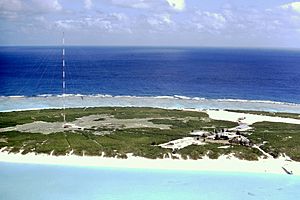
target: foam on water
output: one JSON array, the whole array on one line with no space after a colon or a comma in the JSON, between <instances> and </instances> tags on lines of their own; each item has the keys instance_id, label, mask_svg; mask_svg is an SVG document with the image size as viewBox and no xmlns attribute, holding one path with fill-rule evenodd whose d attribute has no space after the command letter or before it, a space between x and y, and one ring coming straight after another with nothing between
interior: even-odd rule
<instances>
[{"instance_id":1,"label":"foam on water","mask_svg":"<svg viewBox=\"0 0 300 200\"><path fill-rule=\"evenodd\" d=\"M250 110L277 112L281 112L300 113L300 104L280 102L271 101L253 100L225 99L207 99L198 97L170 96L115 96L102 94L92 95L72 94L68 94L64 96L66 107L72 108L79 107L110 107L114 106L127 107L149 107L175 109L195 109L199 110L208 109L227 109ZM63 108L63 100L62 95L46 95L42 95L31 97L11 97L0 97L0 111L3 112L19 110L41 109L58 108Z\"/></svg>"}]
</instances>

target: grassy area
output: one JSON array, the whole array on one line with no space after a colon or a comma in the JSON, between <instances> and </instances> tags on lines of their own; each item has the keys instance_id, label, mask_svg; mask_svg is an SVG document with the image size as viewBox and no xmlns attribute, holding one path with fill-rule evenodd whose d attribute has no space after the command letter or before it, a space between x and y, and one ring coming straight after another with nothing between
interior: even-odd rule
<instances>
[{"instance_id":1,"label":"grassy area","mask_svg":"<svg viewBox=\"0 0 300 200\"><path fill-rule=\"evenodd\" d=\"M139 128L117 129L110 134L102 135L95 135L92 129L86 130L68 131L57 133L48 134L36 133L28 133L13 131L0 133L0 148L7 147L6 150L10 152L21 152L25 154L30 152L63 155L72 152L77 155L83 155L99 156L104 152L106 157L113 157L126 158L126 153L133 153L134 155L149 158L162 158L171 153L172 155L172 149L165 149L156 145L187 136L194 130L203 130L212 131L216 128L231 128L238 124L234 122L214 120L210 119L206 113L199 112L160 109L150 108L92 108L85 109L79 108L66 110L67 117L67 121L71 122L80 117L97 114L104 114L113 116L119 119L152 118L150 121L155 124L164 124L171 125L170 129L148 128L143 127ZM269 141L261 147L275 157L281 153L285 153L295 160L300 161L300 125L296 125L277 123L260 122L253 125L254 129L250 139L256 144L260 144L264 141ZM227 149L219 148L222 144L214 144L210 143L201 146L193 145L177 151L183 158L199 159L206 155L212 158L217 158L221 155L233 154L240 159L255 160L263 154L255 148L234 145ZM54 109L50 110L27 111L4 113L0 113L0 127L7 127L37 121L53 122L62 121L61 110Z\"/></svg>"},{"instance_id":2,"label":"grassy area","mask_svg":"<svg viewBox=\"0 0 300 200\"><path fill-rule=\"evenodd\" d=\"M78 108L66 109L66 120L69 122L73 121L77 118L97 114L102 114L113 115L115 118L120 119L146 118L153 117L151 118L168 117L181 118L188 117L200 117L198 118L208 117L207 113L189 112L183 112L179 110L169 110L149 108L139 108L117 107L99 107L95 108L88 108L84 109L82 108ZM0 113L0 128L14 126L18 124L23 124L32 122L36 121L55 122L63 122L62 110L56 109L46 109L42 110L20 111L4 113Z\"/></svg>"},{"instance_id":3,"label":"grassy area","mask_svg":"<svg viewBox=\"0 0 300 200\"><path fill-rule=\"evenodd\" d=\"M300 119L300 114L296 113L292 113L276 112L271 112L259 111L243 110L226 110L228 111L242 113L252 114L259 115L271 116L276 117L291 118L296 119Z\"/></svg>"},{"instance_id":4,"label":"grassy area","mask_svg":"<svg viewBox=\"0 0 300 200\"><path fill-rule=\"evenodd\" d=\"M292 158L293 160L300 161L300 125L291 124L283 123L263 122L259 122L252 125L255 129L253 133L250 138L253 142L257 144L261 144L265 141L268 142L261 146L263 150L270 154L274 157L278 157L279 155L284 153Z\"/></svg>"}]
</instances>

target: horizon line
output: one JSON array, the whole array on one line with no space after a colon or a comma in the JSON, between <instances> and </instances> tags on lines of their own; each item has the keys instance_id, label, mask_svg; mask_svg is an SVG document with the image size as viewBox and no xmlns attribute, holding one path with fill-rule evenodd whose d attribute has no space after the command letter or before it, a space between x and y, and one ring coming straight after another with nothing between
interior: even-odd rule
<instances>
[{"instance_id":1,"label":"horizon line","mask_svg":"<svg viewBox=\"0 0 300 200\"><path fill-rule=\"evenodd\" d=\"M260 46L210 46L202 45L204 46L188 45L99 45L79 44L71 44L69 45L64 45L67 47L124 47L143 48L212 48L235 49L272 49L277 50L275 49L294 50L300 50L300 47L280 47ZM5 47L61 47L61 44L50 44L40 45L32 44L34 45L24 44L23 44L3 45L0 44L0 48Z\"/></svg>"}]
</instances>

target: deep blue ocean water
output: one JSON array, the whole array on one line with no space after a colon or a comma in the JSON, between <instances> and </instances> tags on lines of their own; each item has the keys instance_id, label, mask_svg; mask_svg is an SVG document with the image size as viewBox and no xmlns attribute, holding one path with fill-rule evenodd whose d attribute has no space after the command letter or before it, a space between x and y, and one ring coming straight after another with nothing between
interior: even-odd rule
<instances>
[{"instance_id":1,"label":"deep blue ocean water","mask_svg":"<svg viewBox=\"0 0 300 200\"><path fill-rule=\"evenodd\" d=\"M300 177L284 175L224 173L181 171L147 170L82 167L74 167L24 164L9 164L0 162L0 199L11 200L25 199L36 200L52 200L56 199L71 200L88 200L86 199L101 200L242 200L255 200L259 199L272 200L300 199Z\"/></svg>"},{"instance_id":2,"label":"deep blue ocean water","mask_svg":"<svg viewBox=\"0 0 300 200\"><path fill-rule=\"evenodd\" d=\"M234 99L267 100L285 102L300 103L300 50L241 49L209 48L173 48L127 47L66 47L66 68L67 94L98 94L144 96L171 96L176 95L216 99ZM34 96L44 94L62 94L62 79L61 70L62 52L60 47L0 47L0 96L22 95L27 96Z\"/></svg>"}]
</instances>

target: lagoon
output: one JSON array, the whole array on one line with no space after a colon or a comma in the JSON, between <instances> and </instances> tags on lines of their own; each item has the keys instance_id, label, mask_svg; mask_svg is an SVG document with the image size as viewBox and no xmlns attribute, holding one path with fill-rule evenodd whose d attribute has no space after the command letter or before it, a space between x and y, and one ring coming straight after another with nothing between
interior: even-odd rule
<instances>
[{"instance_id":1,"label":"lagoon","mask_svg":"<svg viewBox=\"0 0 300 200\"><path fill-rule=\"evenodd\" d=\"M207 199L211 200L258 199L300 199L300 177L296 176L265 174L243 173L233 173L165 170L135 169L110 168L98 167L81 167L48 165L8 163L0 162L0 199L13 200L20 199L43 200L54 199L75 200L92 199L119 200L135 199L152 200L156 199L173 200L177 199L192 200Z\"/></svg>"}]
</instances>

